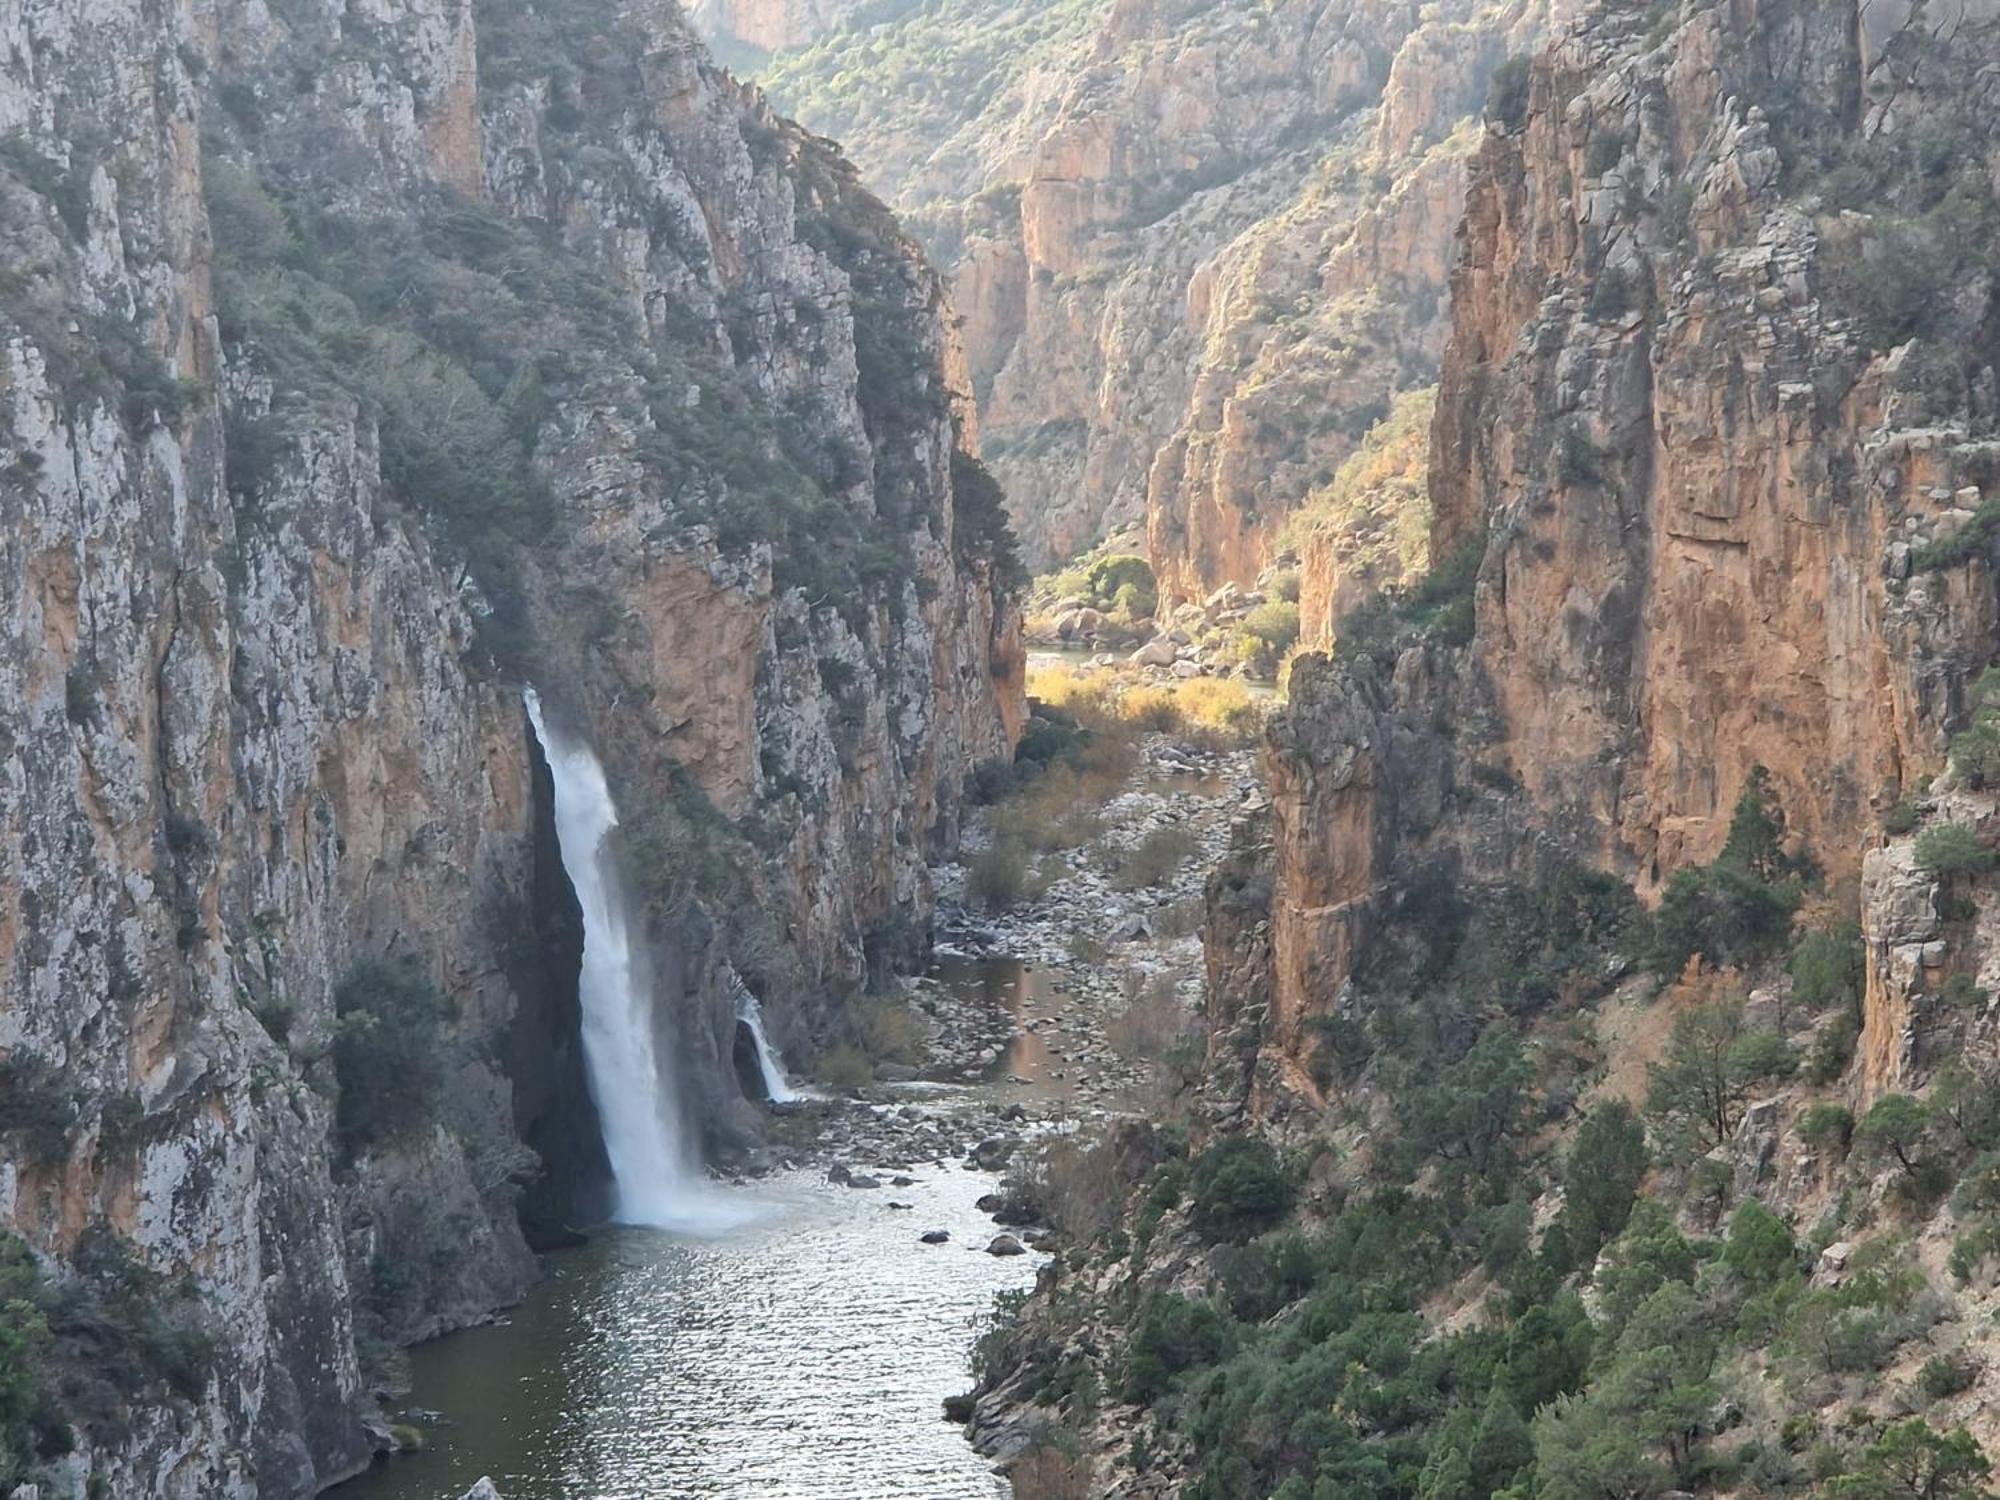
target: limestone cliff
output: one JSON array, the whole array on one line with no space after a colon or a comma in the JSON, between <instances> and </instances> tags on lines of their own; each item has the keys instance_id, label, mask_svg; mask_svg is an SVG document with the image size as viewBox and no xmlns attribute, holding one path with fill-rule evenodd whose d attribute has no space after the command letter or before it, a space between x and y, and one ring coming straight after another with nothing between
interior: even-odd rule
<instances>
[{"instance_id":1,"label":"limestone cliff","mask_svg":"<svg viewBox=\"0 0 2000 1500\"><path fill-rule=\"evenodd\" d=\"M1870 866L1863 893L1899 889L1873 854L1883 812L1945 764L1946 739L1964 723L1967 683L1994 655L1995 318L1989 242L1995 166L1991 7L1607 6L1552 41L1487 128L1469 191L1431 452L1432 559L1464 580L1458 627L1356 638L1347 669L1296 673L1289 723L1276 742L1273 1015L1282 1056L1297 1055L1297 1017L1336 1006L1363 934L1420 864L1442 861L1476 881L1524 880L1573 857L1654 893L1672 872L1715 859L1753 766L1764 765L1792 836L1834 884ZM1926 982L1885 896L1875 952L1906 995Z\"/></svg>"},{"instance_id":2,"label":"limestone cliff","mask_svg":"<svg viewBox=\"0 0 2000 1500\"><path fill-rule=\"evenodd\" d=\"M928 914L925 854L954 837L960 778L1012 743L1021 667L999 518L954 504L965 423L936 277L841 164L711 65L668 0L537 9L500 0L286 5L49 0L0 14L0 952L0 1222L79 1289L159 1285L116 1426L79 1413L79 1448L48 1471L56 1495L303 1496L370 1457L369 1349L463 1323L518 1295L536 1273L520 1200L560 1221L599 1162L575 1053L575 916L547 828L547 793L518 700L527 679L597 739L639 832L627 854L653 902L664 1008L724 1146L749 1130L729 1061L738 977L762 989L776 1026L797 1039L870 968L912 955ZM336 1067L357 974L444 996L437 1112L402 1134L349 1129L356 1082Z\"/></svg>"},{"instance_id":3,"label":"limestone cliff","mask_svg":"<svg viewBox=\"0 0 2000 1500\"><path fill-rule=\"evenodd\" d=\"M1035 562L1067 557L1119 525L1143 519L1168 602L1203 595L1225 581L1249 587L1277 551L1286 515L1323 487L1399 392L1432 383L1447 324L1446 284L1476 118L1495 67L1575 6L1538 0L1452 0L1452 4L1073 4L1036 11L968 2L876 31L856 25L774 65L771 86L809 124L841 139L948 261L984 416L987 450Z\"/></svg>"}]
</instances>

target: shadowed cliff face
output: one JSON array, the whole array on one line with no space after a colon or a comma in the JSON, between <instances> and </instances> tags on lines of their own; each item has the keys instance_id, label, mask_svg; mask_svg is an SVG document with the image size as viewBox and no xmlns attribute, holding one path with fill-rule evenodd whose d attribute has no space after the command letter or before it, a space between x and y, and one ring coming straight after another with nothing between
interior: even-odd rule
<instances>
[{"instance_id":1,"label":"shadowed cliff face","mask_svg":"<svg viewBox=\"0 0 2000 1500\"><path fill-rule=\"evenodd\" d=\"M1672 872L1716 858L1753 766L1763 765L1792 835L1835 883L1867 867L1862 914L1873 943L1868 1084L1891 1085L1908 1061L1903 1015L1941 945L1907 847L1875 852L1883 810L1945 764L1945 741L1964 721L1966 688L1997 644L1987 505L1996 494L1993 264L1982 249L1993 215L1992 14L1773 5L1704 8L1682 19L1616 6L1561 33L1537 57L1511 109L1482 140L1469 189L1432 445L1433 560L1476 555L1464 646L1443 636L1346 667L1302 669L1273 752L1271 1035L1277 1060L1303 1055L1299 1018L1329 1013L1386 907L1419 868L1443 866L1472 881L1521 881L1573 856L1655 893ZM1924 157L1924 142L1947 140L1952 159Z\"/></svg>"},{"instance_id":2,"label":"shadowed cliff face","mask_svg":"<svg viewBox=\"0 0 2000 1500\"><path fill-rule=\"evenodd\" d=\"M454 1327L519 1294L536 1272L516 1210L525 1183L537 1223L587 1216L598 1157L574 1052L574 927L520 710L519 681L533 676L602 744L625 807L654 837L625 852L653 903L667 1025L683 1031L724 1142L747 1138L729 1057L731 967L760 984L774 1028L800 1036L897 931L923 931L926 850L955 838L959 778L1009 745L1020 718L1020 658L990 518L953 505L963 411L936 278L843 167L709 65L669 4L567 7L553 20L514 3L132 6L53 0L0 15L0 890L0 1063L51 1085L47 1121L0 1134L0 1218L63 1275L108 1230L136 1261L190 1291L185 1313L217 1346L197 1389L134 1395L129 1427L86 1430L79 1465L113 1494L303 1495L368 1459L368 1381L355 1350ZM336 1131L336 982L386 955L445 999L433 1109L400 1133L356 1140Z\"/></svg>"}]
</instances>

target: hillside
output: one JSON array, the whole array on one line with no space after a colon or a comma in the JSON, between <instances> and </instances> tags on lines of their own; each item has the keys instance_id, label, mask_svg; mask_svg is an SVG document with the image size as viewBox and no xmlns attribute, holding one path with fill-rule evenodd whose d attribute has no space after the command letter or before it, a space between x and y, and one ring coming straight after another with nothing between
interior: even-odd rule
<instances>
[{"instance_id":1,"label":"hillside","mask_svg":"<svg viewBox=\"0 0 2000 1500\"><path fill-rule=\"evenodd\" d=\"M1208 890L1207 1073L1179 1107L1023 1181L1064 1224L1062 1262L1024 1309L1004 1309L985 1345L974 1432L1016 1463L1017 1493L1236 1496L1983 1496L1997 1443L1992 1177L2000 1096L1991 1011L2000 953L1993 940L1995 555L1995 97L2000 20L1988 5L1602 5L1501 78L1473 163L1430 450L1430 576L1348 610L1328 655L1302 657L1265 748L1271 807L1246 818Z\"/></svg>"}]
</instances>

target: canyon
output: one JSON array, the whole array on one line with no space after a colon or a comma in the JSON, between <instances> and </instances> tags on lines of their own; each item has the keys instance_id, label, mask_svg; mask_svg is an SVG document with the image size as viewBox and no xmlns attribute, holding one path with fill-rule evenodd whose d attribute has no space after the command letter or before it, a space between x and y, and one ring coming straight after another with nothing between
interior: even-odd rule
<instances>
[{"instance_id":1,"label":"canyon","mask_svg":"<svg viewBox=\"0 0 2000 1500\"><path fill-rule=\"evenodd\" d=\"M883 1493L1506 1500L1982 1496L2000 1436L2000 590L2000 7L1991 0L1059 0L1055 3L533 0L30 0L0 30L0 1484L28 1497L298 1495L444 1493L420 1428L470 1477L534 1425L527 1500L617 1483L710 1483L703 1442L741 1424L746 1481L844 1493L896 1448ZM1082 553L1083 612L1160 633L1141 650L1028 657L1021 607ZM1253 599L1297 606L1275 697L1186 636ZM562 1399L477 1410L493 1370Z\"/></svg>"}]
</instances>

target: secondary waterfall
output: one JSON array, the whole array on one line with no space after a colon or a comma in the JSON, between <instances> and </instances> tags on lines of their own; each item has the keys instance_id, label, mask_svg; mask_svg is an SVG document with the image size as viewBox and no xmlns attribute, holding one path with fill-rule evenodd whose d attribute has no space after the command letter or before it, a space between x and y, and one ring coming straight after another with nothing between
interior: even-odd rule
<instances>
[{"instance_id":1,"label":"secondary waterfall","mask_svg":"<svg viewBox=\"0 0 2000 1500\"><path fill-rule=\"evenodd\" d=\"M579 982L582 1040L589 1083L600 1121L615 1188L614 1220L704 1233L725 1229L748 1218L744 1205L728 1202L704 1174L685 1131L672 1068L662 1068L656 1041L650 976L643 952L633 941L629 911L605 842L618 820L602 767L588 745L548 729L535 691L524 694L530 722L550 766L554 787L554 817L562 861L581 908L584 936Z\"/></svg>"},{"instance_id":2,"label":"secondary waterfall","mask_svg":"<svg viewBox=\"0 0 2000 1500\"><path fill-rule=\"evenodd\" d=\"M747 1028L753 1041L759 1070L767 1098L772 1102L781 1104L796 1102L806 1096L791 1086L778 1056L768 1039L762 1020L761 1002L739 978L736 982L738 1019Z\"/></svg>"}]
</instances>

